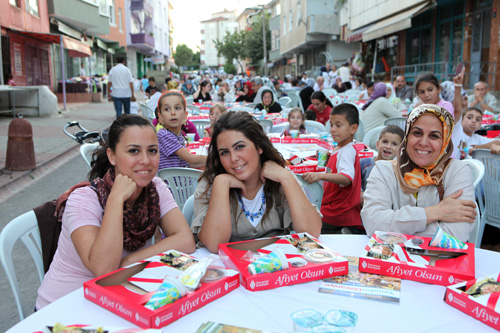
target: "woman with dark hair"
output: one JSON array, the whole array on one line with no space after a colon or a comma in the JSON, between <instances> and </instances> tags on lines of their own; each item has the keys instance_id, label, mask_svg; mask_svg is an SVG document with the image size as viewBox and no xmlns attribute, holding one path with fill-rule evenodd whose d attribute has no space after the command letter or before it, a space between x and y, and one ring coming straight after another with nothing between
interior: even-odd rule
<instances>
[{"instance_id":1,"label":"woman with dark hair","mask_svg":"<svg viewBox=\"0 0 500 333\"><path fill-rule=\"evenodd\" d=\"M311 104L307 109L315 112L316 114L317 121L324 125L328 122L330 118L330 114L333 108L333 106L330 101L322 91L316 91L310 96Z\"/></svg>"},{"instance_id":2,"label":"woman with dark hair","mask_svg":"<svg viewBox=\"0 0 500 333\"><path fill-rule=\"evenodd\" d=\"M294 174L286 170L284 159L274 147L255 118L246 112L229 112L220 117L215 124L206 165L195 193L194 216L192 231L198 235L200 241L212 252L217 252L219 244L229 242L272 235L274 229L281 234L285 231L308 232L315 237L320 235L321 221L318 211L308 200Z\"/></svg>"},{"instance_id":3,"label":"woman with dark hair","mask_svg":"<svg viewBox=\"0 0 500 333\"><path fill-rule=\"evenodd\" d=\"M247 102L252 103L255 97L256 93L253 91L251 82L250 81L246 81L243 85L243 94L239 94L241 95L236 99L236 102Z\"/></svg>"},{"instance_id":4,"label":"woman with dark hair","mask_svg":"<svg viewBox=\"0 0 500 333\"><path fill-rule=\"evenodd\" d=\"M156 176L159 163L158 142L156 133L149 121L139 116L131 115L122 115L115 120L110 128L106 145L100 148L94 155L88 183L81 183L67 191L61 198L67 198L58 207L57 213L62 225L57 249L52 262L39 290L36 308L40 309L71 292L81 287L84 282L112 271L171 249L189 253L195 251L195 243L187 223L165 183ZM153 244L151 239L159 226L167 237Z\"/></svg>"},{"instance_id":5,"label":"woman with dark hair","mask_svg":"<svg viewBox=\"0 0 500 333\"><path fill-rule=\"evenodd\" d=\"M203 102L207 101L211 101L212 99L210 95L210 91L212 90L212 86L209 80L203 80L198 87L198 89L193 94L193 100L196 101L202 100Z\"/></svg>"},{"instance_id":6,"label":"woman with dark hair","mask_svg":"<svg viewBox=\"0 0 500 333\"><path fill-rule=\"evenodd\" d=\"M311 96L314 92L314 89L310 86L306 86L300 91L299 95L302 101L302 105L305 111L306 110L307 110L311 104Z\"/></svg>"},{"instance_id":7,"label":"woman with dark hair","mask_svg":"<svg viewBox=\"0 0 500 333\"><path fill-rule=\"evenodd\" d=\"M364 196L364 204L361 213L362 221L369 237L376 231L392 231L412 235L432 237L439 226L448 233L462 241L467 241L474 226L476 211L472 172L467 164L451 158L453 147L451 138L454 125L452 115L444 108L431 104L423 104L412 110L406 122L405 136L398 149L396 161L378 161L370 174Z\"/></svg>"}]
</instances>

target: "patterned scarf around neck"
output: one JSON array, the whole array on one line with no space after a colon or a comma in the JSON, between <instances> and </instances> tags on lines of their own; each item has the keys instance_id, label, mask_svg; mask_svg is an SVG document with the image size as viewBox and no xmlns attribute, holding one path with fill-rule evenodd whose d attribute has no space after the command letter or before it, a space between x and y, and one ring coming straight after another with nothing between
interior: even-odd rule
<instances>
[{"instance_id":1,"label":"patterned scarf around neck","mask_svg":"<svg viewBox=\"0 0 500 333\"><path fill-rule=\"evenodd\" d=\"M159 224L161 216L159 201L159 195L153 182L150 182L142 191L135 203L134 207L130 207L125 201L123 209L123 239L124 249L130 252L134 251L144 246L147 240L152 238L156 229ZM97 193L101 206L105 209L108 198L115 179L115 174L114 169L109 169L103 178L98 178L92 181L92 185Z\"/></svg>"},{"instance_id":2,"label":"patterned scarf around neck","mask_svg":"<svg viewBox=\"0 0 500 333\"><path fill-rule=\"evenodd\" d=\"M444 172L451 161L450 157L453 151L453 144L451 139L454 123L452 115L445 109L436 105L428 104L423 104L413 110L409 116L406 123L405 137L398 149L397 159L392 161L394 170L399 183L404 193L418 193L419 189L424 186L433 185L437 187L441 200L444 194L443 181ZM425 167L421 167L415 164L410 158L406 149L408 137L411 128L418 118L427 113L433 114L439 119L443 126L443 144L439 155L435 161L430 165Z\"/></svg>"}]
</instances>

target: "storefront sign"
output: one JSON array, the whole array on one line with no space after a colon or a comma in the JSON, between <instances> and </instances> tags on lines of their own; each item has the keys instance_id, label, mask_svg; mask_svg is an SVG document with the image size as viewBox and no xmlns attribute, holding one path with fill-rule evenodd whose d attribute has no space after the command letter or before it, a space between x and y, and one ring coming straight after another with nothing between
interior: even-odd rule
<instances>
[{"instance_id":1,"label":"storefront sign","mask_svg":"<svg viewBox=\"0 0 500 333\"><path fill-rule=\"evenodd\" d=\"M21 45L16 43L14 43L14 53L15 75L18 76L22 76L23 74L22 66L21 49Z\"/></svg>"}]
</instances>

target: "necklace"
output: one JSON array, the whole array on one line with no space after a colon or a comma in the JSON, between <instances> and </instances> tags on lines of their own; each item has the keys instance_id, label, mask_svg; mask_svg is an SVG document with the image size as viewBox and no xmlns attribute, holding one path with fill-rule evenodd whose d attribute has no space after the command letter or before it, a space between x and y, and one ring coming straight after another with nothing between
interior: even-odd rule
<instances>
[{"instance_id":1,"label":"necklace","mask_svg":"<svg viewBox=\"0 0 500 333\"><path fill-rule=\"evenodd\" d=\"M254 222L254 220L259 218L264 214L265 196L263 192L262 194L262 202L259 210L255 213L250 212L244 205L243 200L242 202L241 196L238 196L238 200L243 212L244 212L247 218L248 219L252 222Z\"/></svg>"}]
</instances>

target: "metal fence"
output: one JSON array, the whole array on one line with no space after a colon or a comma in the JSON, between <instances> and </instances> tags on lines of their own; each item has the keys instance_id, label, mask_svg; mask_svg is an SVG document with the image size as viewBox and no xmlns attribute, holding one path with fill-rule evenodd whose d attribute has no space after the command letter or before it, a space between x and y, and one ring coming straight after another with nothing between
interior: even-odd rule
<instances>
[{"instance_id":1,"label":"metal fence","mask_svg":"<svg viewBox=\"0 0 500 333\"><path fill-rule=\"evenodd\" d=\"M391 68L391 82L393 82L396 77L401 75L404 76L407 82L412 84L421 73L430 72L434 74L441 82L449 80L451 81L456 74L458 63L440 62L435 62L433 63L426 63L401 66L396 66ZM465 67L464 82L464 89L472 89L474 84L479 81L483 81L494 86L497 62L463 62Z\"/></svg>"}]
</instances>

